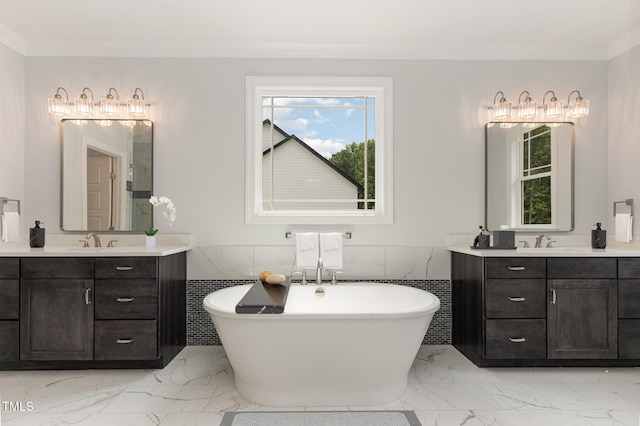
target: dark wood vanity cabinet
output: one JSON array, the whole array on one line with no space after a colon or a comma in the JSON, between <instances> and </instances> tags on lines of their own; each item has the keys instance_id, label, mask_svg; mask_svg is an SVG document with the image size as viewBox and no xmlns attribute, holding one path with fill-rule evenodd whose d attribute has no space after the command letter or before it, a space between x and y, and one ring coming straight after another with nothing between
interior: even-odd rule
<instances>
[{"instance_id":1,"label":"dark wood vanity cabinet","mask_svg":"<svg viewBox=\"0 0 640 426\"><path fill-rule=\"evenodd\" d=\"M163 368L186 344L186 252L157 257L100 257L56 258L50 257L0 258L0 296L5 296L0 299L0 369L72 368Z\"/></svg>"},{"instance_id":2,"label":"dark wood vanity cabinet","mask_svg":"<svg viewBox=\"0 0 640 426\"><path fill-rule=\"evenodd\" d=\"M19 259L15 258L0 258L0 361L16 361L19 357L19 273Z\"/></svg>"},{"instance_id":3,"label":"dark wood vanity cabinet","mask_svg":"<svg viewBox=\"0 0 640 426\"><path fill-rule=\"evenodd\" d=\"M482 257L452 252L453 345L479 366L525 366L640 365L640 258L508 257Z\"/></svg>"}]
</instances>

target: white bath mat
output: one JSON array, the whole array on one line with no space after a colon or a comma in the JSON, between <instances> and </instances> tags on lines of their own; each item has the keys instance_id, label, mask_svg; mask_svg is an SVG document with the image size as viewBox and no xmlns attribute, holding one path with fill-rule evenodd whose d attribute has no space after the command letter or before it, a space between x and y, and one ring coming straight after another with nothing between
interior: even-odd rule
<instances>
[{"instance_id":1,"label":"white bath mat","mask_svg":"<svg viewBox=\"0 0 640 426\"><path fill-rule=\"evenodd\" d=\"M281 426L285 425L306 426L422 426L416 415L413 411L261 411L257 412L226 412L219 426Z\"/></svg>"}]
</instances>

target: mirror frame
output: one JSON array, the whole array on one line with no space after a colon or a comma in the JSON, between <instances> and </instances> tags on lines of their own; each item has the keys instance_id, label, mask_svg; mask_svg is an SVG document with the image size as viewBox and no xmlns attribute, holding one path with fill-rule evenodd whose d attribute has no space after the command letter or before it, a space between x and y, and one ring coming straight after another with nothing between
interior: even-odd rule
<instances>
[{"instance_id":1,"label":"mirror frame","mask_svg":"<svg viewBox=\"0 0 640 426\"><path fill-rule=\"evenodd\" d=\"M565 124L570 126L569 131L569 146L565 151L570 157L568 163L570 167L570 176L563 179L565 187L569 188L571 192L571 196L567 210L570 217L565 219L561 222L556 222L556 226L546 225L536 225L508 227L507 229L519 232L568 232L573 231L575 218L575 190L574 186L575 174L575 169L574 165L575 157L574 153L575 139L575 124L572 122L535 122L536 125L550 125ZM527 123L519 122L488 122L485 127L485 226L487 230L492 231L500 230L501 226L494 226L492 218L493 214L490 211L490 181L489 170L490 166L489 151L489 132L492 127L499 125L521 125ZM509 206L505 206L505 210L509 210Z\"/></svg>"},{"instance_id":2,"label":"mirror frame","mask_svg":"<svg viewBox=\"0 0 640 426\"><path fill-rule=\"evenodd\" d=\"M152 229L154 221L153 212L153 206L149 205L148 215L149 219L148 223L142 228L127 230L118 229L110 230L82 229L66 229L64 225L65 187L65 131L65 122L81 121L86 122L111 121L116 122L134 122L138 123L147 122L149 127L150 148L149 153L151 159L150 170L150 178L148 194L149 196L153 195L154 173L154 124L151 120L145 119L103 119L65 118L60 121L60 227L62 231L69 232L99 232L104 233L106 232L120 234L142 234L145 230Z\"/></svg>"}]
</instances>

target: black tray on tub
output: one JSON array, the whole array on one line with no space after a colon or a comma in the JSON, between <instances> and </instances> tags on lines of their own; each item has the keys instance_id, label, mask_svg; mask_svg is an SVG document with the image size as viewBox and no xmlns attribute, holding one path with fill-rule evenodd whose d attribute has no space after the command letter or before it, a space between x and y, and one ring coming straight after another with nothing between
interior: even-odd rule
<instances>
[{"instance_id":1,"label":"black tray on tub","mask_svg":"<svg viewBox=\"0 0 640 426\"><path fill-rule=\"evenodd\" d=\"M263 283L259 280L254 284L236 306L235 311L239 314L276 314L283 313L290 284L289 278L284 283L273 285Z\"/></svg>"}]
</instances>

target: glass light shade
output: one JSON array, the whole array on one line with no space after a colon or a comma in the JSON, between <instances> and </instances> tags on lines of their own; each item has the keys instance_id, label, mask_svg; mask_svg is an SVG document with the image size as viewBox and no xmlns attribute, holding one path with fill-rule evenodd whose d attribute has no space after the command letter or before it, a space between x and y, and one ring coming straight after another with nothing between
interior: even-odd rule
<instances>
[{"instance_id":1,"label":"glass light shade","mask_svg":"<svg viewBox=\"0 0 640 426\"><path fill-rule=\"evenodd\" d=\"M77 98L74 99L74 105L75 113L79 115L88 116L92 116L94 112L93 102L91 102L84 94Z\"/></svg>"},{"instance_id":2,"label":"glass light shade","mask_svg":"<svg viewBox=\"0 0 640 426\"><path fill-rule=\"evenodd\" d=\"M59 115L68 115L70 111L69 104L66 100L62 99L60 95L56 94L53 98L48 98L48 112L52 114Z\"/></svg>"},{"instance_id":3,"label":"glass light shade","mask_svg":"<svg viewBox=\"0 0 640 426\"><path fill-rule=\"evenodd\" d=\"M133 116L140 117L144 117L146 114L146 106L143 99L140 99L137 95L133 95L135 96L128 100L128 113Z\"/></svg>"},{"instance_id":4,"label":"glass light shade","mask_svg":"<svg viewBox=\"0 0 640 426\"><path fill-rule=\"evenodd\" d=\"M110 94L106 97L100 99L99 109L100 113L105 115L112 116L118 116L120 113L120 106L118 100L113 98Z\"/></svg>"},{"instance_id":5,"label":"glass light shade","mask_svg":"<svg viewBox=\"0 0 640 426\"><path fill-rule=\"evenodd\" d=\"M511 109L512 105L510 101L506 101L503 97L499 102L494 105L493 115L495 120L505 120L511 117Z\"/></svg>"},{"instance_id":6,"label":"glass light shade","mask_svg":"<svg viewBox=\"0 0 640 426\"><path fill-rule=\"evenodd\" d=\"M544 110L543 114L545 119L556 119L562 117L563 113L563 102L554 97L551 100L544 104L543 110Z\"/></svg>"},{"instance_id":7,"label":"glass light shade","mask_svg":"<svg viewBox=\"0 0 640 426\"><path fill-rule=\"evenodd\" d=\"M585 116L589 114L589 101L579 97L572 101L568 104L568 108L567 117L570 118L577 118Z\"/></svg>"},{"instance_id":8,"label":"glass light shade","mask_svg":"<svg viewBox=\"0 0 640 426\"><path fill-rule=\"evenodd\" d=\"M530 99L532 98L528 98L519 103L518 112L518 118L522 119L526 119L535 118L537 114L537 102Z\"/></svg>"}]
</instances>

